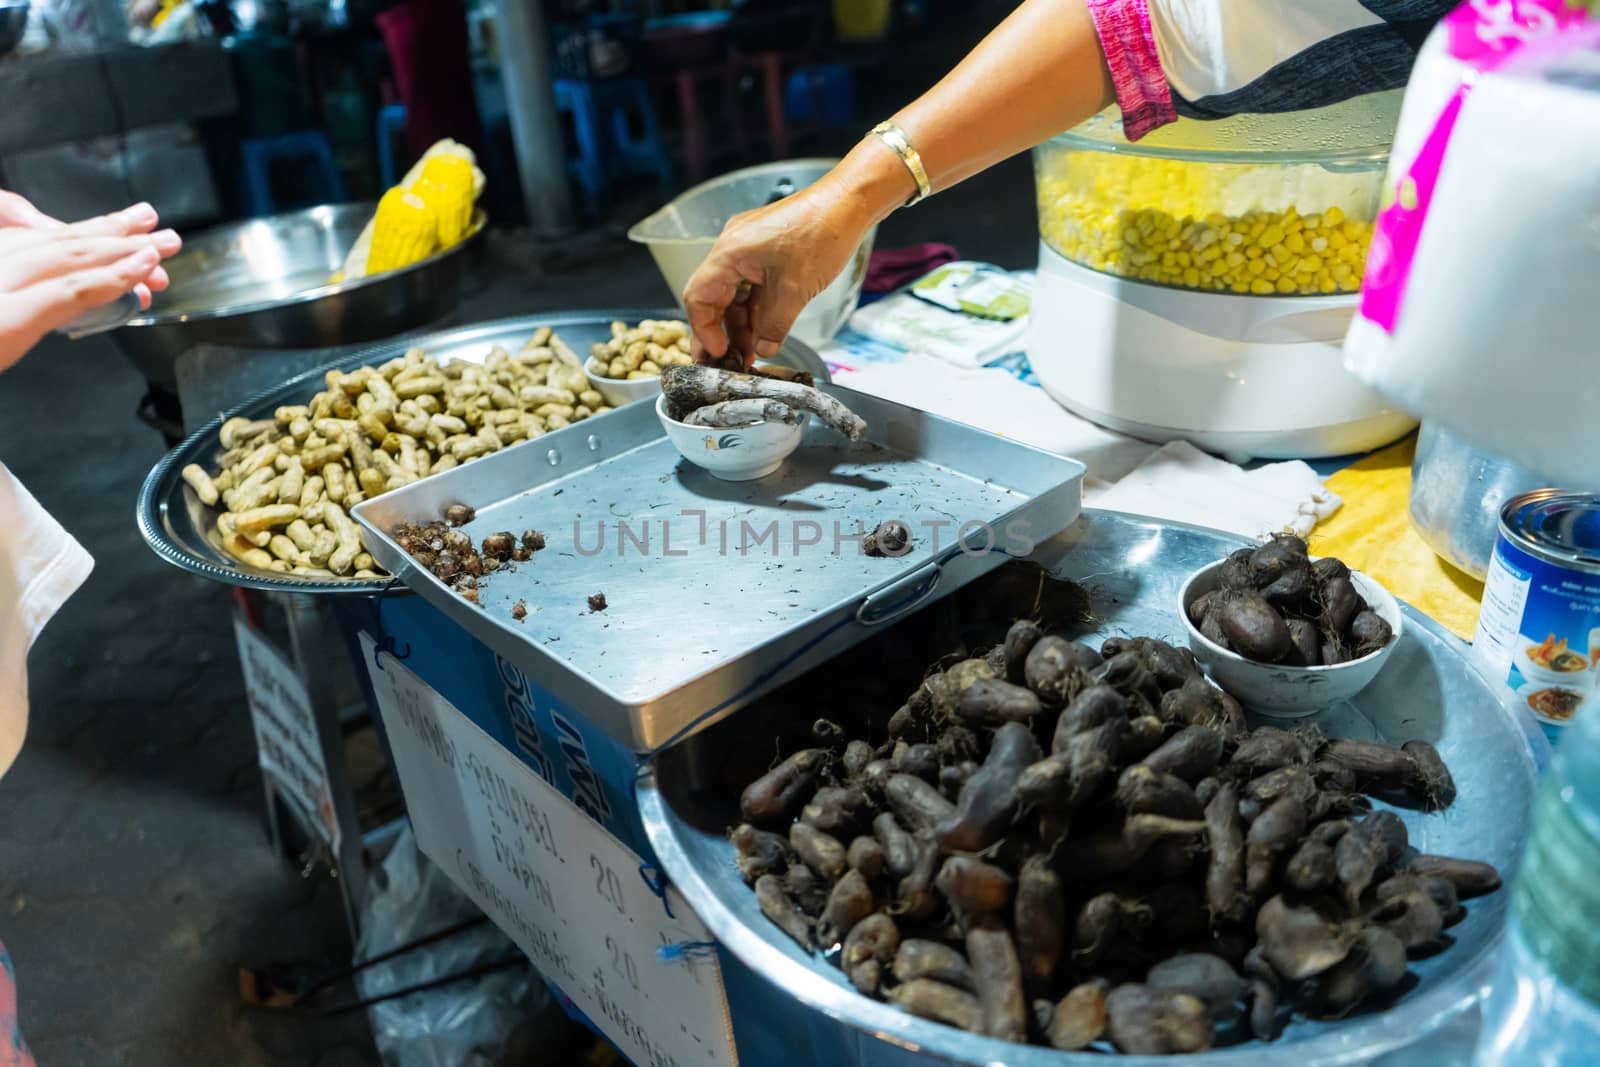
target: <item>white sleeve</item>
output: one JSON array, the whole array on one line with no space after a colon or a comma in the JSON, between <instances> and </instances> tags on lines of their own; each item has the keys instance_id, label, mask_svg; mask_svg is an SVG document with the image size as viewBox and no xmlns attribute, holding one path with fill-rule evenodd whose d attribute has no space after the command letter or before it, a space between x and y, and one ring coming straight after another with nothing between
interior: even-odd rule
<instances>
[{"instance_id":1,"label":"white sleeve","mask_svg":"<svg viewBox=\"0 0 1600 1067\"><path fill-rule=\"evenodd\" d=\"M1349 31L1384 25L1384 20L1358 0L1148 0L1151 26L1164 72L1175 95L1191 101L1226 95L1251 84L1277 66L1326 41Z\"/></svg>"},{"instance_id":2,"label":"white sleeve","mask_svg":"<svg viewBox=\"0 0 1600 1067\"><path fill-rule=\"evenodd\" d=\"M0 464L0 775L9 767L20 749L28 720L26 657L35 639L65 601L83 584L94 564L88 553L50 516L4 466Z\"/></svg>"}]
</instances>

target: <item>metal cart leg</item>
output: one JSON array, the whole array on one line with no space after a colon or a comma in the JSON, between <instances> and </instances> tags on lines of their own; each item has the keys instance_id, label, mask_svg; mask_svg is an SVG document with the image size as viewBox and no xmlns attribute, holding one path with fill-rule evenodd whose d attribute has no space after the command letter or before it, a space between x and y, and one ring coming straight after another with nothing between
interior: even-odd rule
<instances>
[{"instance_id":1,"label":"metal cart leg","mask_svg":"<svg viewBox=\"0 0 1600 1067\"><path fill-rule=\"evenodd\" d=\"M334 665L342 660L343 643L314 597L301 594L273 594L272 599L283 607L288 621L292 661L305 682L327 771L330 797L339 834L335 866L350 927L357 934L366 876L364 843L344 751L344 739Z\"/></svg>"}]
</instances>

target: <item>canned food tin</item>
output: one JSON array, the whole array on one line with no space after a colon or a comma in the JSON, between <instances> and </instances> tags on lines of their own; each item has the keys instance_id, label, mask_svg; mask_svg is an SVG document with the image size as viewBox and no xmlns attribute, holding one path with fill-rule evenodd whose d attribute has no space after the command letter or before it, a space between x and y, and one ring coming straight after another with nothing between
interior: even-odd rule
<instances>
[{"instance_id":1,"label":"canned food tin","mask_svg":"<svg viewBox=\"0 0 1600 1067\"><path fill-rule=\"evenodd\" d=\"M1517 495L1502 507L1498 539L1490 564L1473 650L1474 659L1488 677L1505 681L1517 700L1538 719L1553 743L1578 712L1596 702L1596 669L1600 664L1600 495L1545 489Z\"/></svg>"}]
</instances>

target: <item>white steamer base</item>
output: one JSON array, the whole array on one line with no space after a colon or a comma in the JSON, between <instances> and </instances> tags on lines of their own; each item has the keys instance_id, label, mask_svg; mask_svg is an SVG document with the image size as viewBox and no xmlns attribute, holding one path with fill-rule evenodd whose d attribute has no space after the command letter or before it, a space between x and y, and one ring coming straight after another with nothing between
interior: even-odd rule
<instances>
[{"instance_id":1,"label":"white steamer base","mask_svg":"<svg viewBox=\"0 0 1600 1067\"><path fill-rule=\"evenodd\" d=\"M1417 425L1415 418L1393 407L1343 369L1341 346L1357 298L1353 295L1295 298L1192 292L1121 279L1071 263L1041 242L1039 266L1025 346L1032 368L1047 392L1069 410L1109 429L1159 443L1181 438L1232 460L1327 457L1369 451L1398 439Z\"/></svg>"}]
</instances>

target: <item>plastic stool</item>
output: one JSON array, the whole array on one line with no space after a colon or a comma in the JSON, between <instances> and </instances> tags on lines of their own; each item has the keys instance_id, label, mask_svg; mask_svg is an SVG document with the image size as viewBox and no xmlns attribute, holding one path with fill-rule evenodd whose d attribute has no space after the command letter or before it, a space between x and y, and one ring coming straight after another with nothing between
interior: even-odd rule
<instances>
[{"instance_id":1,"label":"plastic stool","mask_svg":"<svg viewBox=\"0 0 1600 1067\"><path fill-rule=\"evenodd\" d=\"M558 111L572 116L578 151L577 157L569 162L569 169L582 188L590 214L599 214L608 197L612 177L641 173L654 175L664 189L670 189L674 180L673 170L661 138L653 103L646 83L637 77L600 80L555 79L554 86ZM637 122L641 132L635 137L631 123Z\"/></svg>"},{"instance_id":2,"label":"plastic stool","mask_svg":"<svg viewBox=\"0 0 1600 1067\"><path fill-rule=\"evenodd\" d=\"M397 184L394 140L403 134L406 126L407 114L404 104L389 104L379 110L377 122L377 144L382 187L386 190Z\"/></svg>"},{"instance_id":3,"label":"plastic stool","mask_svg":"<svg viewBox=\"0 0 1600 1067\"><path fill-rule=\"evenodd\" d=\"M346 198L343 181L334 163L331 148L324 133L316 130L306 130L280 136L242 140L240 146L244 186L244 206L247 214L258 217L274 214L275 207L270 178L270 166L275 159L305 159L310 164L308 172L315 180L321 202L332 203L343 202Z\"/></svg>"},{"instance_id":4,"label":"plastic stool","mask_svg":"<svg viewBox=\"0 0 1600 1067\"><path fill-rule=\"evenodd\" d=\"M857 113L856 88L853 72L844 64L820 64L796 67L785 81L785 107L788 120L798 125L812 124L838 127L847 126L855 121Z\"/></svg>"}]
</instances>

